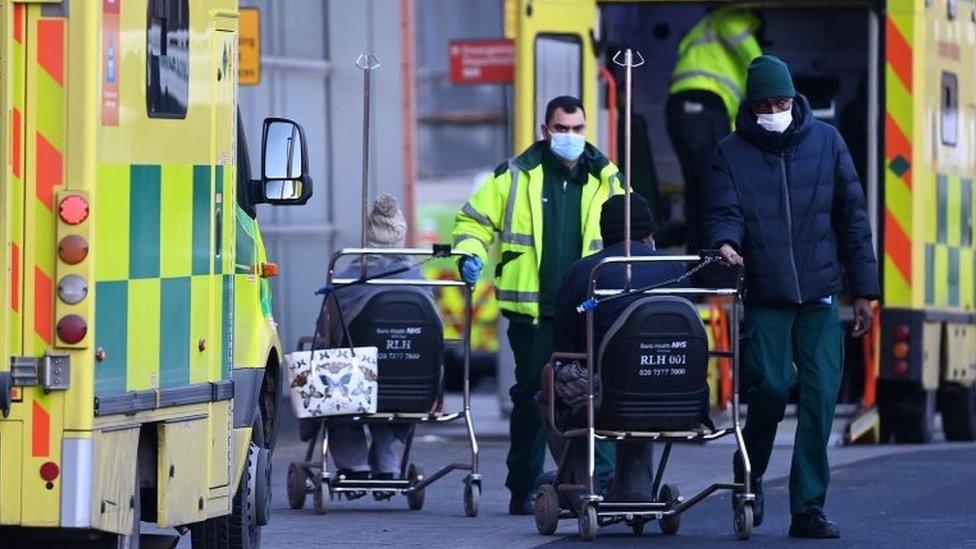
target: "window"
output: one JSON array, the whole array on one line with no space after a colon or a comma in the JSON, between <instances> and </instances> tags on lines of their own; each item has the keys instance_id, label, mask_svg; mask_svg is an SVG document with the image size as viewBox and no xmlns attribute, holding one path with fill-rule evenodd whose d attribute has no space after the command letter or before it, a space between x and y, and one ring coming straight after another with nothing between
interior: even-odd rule
<instances>
[{"instance_id":1,"label":"window","mask_svg":"<svg viewBox=\"0 0 976 549\"><path fill-rule=\"evenodd\" d=\"M189 13L188 0L149 0L147 14L147 64L146 97L148 115L153 118L185 118L188 104L189 74Z\"/></svg>"},{"instance_id":2,"label":"window","mask_svg":"<svg viewBox=\"0 0 976 549\"><path fill-rule=\"evenodd\" d=\"M579 35L539 35L535 42L535 96L536 128L544 122L545 109L549 101L558 96L567 95L582 99L582 45Z\"/></svg>"},{"instance_id":3,"label":"window","mask_svg":"<svg viewBox=\"0 0 976 549\"><path fill-rule=\"evenodd\" d=\"M944 145L952 146L956 146L958 137L959 116L958 105L958 81L957 76L953 73L947 72L943 72L941 82L941 140Z\"/></svg>"}]
</instances>

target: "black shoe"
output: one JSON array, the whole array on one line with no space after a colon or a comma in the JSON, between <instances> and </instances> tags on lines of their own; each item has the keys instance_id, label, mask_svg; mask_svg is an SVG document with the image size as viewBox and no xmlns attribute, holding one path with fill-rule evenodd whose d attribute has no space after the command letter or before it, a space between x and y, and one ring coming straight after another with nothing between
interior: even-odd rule
<instances>
[{"instance_id":1,"label":"black shoe","mask_svg":"<svg viewBox=\"0 0 976 549\"><path fill-rule=\"evenodd\" d=\"M804 513L792 515L791 526L788 534L792 537L824 539L832 539L840 537L840 532L837 525L827 520L822 511L809 511Z\"/></svg>"},{"instance_id":2,"label":"black shoe","mask_svg":"<svg viewBox=\"0 0 976 549\"><path fill-rule=\"evenodd\" d=\"M762 524L764 515L764 505L763 482L761 478L753 478L751 484L751 488L755 498L753 502L753 526L757 527ZM744 482L744 475L742 471L742 467L738 452L736 452L733 459L734 483L740 483ZM736 495L742 492L737 490L733 493L732 504L734 510L737 500Z\"/></svg>"},{"instance_id":3,"label":"black shoe","mask_svg":"<svg viewBox=\"0 0 976 549\"><path fill-rule=\"evenodd\" d=\"M510 499L509 510L509 515L534 515L534 504L533 497L530 495L521 496L513 494Z\"/></svg>"}]
</instances>

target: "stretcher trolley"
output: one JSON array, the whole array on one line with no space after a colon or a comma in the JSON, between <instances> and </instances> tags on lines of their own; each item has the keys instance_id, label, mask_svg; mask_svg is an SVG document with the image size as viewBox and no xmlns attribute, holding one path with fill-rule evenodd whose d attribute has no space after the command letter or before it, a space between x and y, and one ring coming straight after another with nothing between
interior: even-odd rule
<instances>
[{"instance_id":1,"label":"stretcher trolley","mask_svg":"<svg viewBox=\"0 0 976 549\"><path fill-rule=\"evenodd\" d=\"M625 522L639 535L647 522L657 520L664 534L674 534L679 530L681 514L718 490L733 490L734 532L739 539L749 539L752 527L755 496L750 485L750 465L740 426L739 395L738 323L742 294L741 269L737 272L735 287L716 289L677 287L696 271L719 260L717 256L707 255L618 257L605 258L593 267L589 277L588 299L577 310L586 314L587 353L553 353L547 370L551 371L557 362L586 361L586 406L572 414L572 418L557 425L555 376L548 374L545 385L548 427L558 440L564 441L555 477L539 485L535 502L535 521L540 534L553 534L560 519L577 518L580 537L593 541L600 526ZM705 443L730 435L735 436L745 480L713 484L688 499L681 497L676 486L662 483L673 443ZM595 443L599 440L618 442L659 442L665 444L659 464L649 478L653 486L648 494L640 493L641 500L613 501L601 495L595 477ZM676 262L695 267L677 279L646 288L597 288L597 273L609 266L628 270L652 262ZM715 429L707 418L708 403L707 362L715 356L732 360L732 426ZM696 307L683 296L731 296L731 352L710 350L707 335ZM601 302L628 296L633 300L599 342L594 341L594 314ZM586 465L575 468L580 474L572 473L570 449L574 442L586 445Z\"/></svg>"},{"instance_id":2,"label":"stretcher trolley","mask_svg":"<svg viewBox=\"0 0 976 549\"><path fill-rule=\"evenodd\" d=\"M291 463L288 470L287 485L289 505L294 509L302 509L307 494L312 494L314 512L324 515L330 500L336 497L355 499L371 493L376 500L388 499L398 494L405 494L410 510L419 510L423 507L426 487L456 470L469 471L464 479L463 504L465 514L470 517L478 515L482 480L478 465L479 450L472 423L469 376L473 286L459 280L441 280L390 278L405 273L409 268L351 278L336 278L336 263L343 258L378 256L399 256L419 259L417 266L429 260L466 257L465 253L451 250L450 245L435 245L431 248L344 248L333 255L329 264L326 288L333 292L342 292L343 288L360 285L385 287L385 291L372 293L359 313L348 320L345 336L357 345L377 347L378 395L375 413L355 415L315 417L320 423L308 444L304 461ZM409 425L398 476L392 479L351 479L328 470L329 425L350 422L364 425L380 423ZM466 320L463 338L463 408L454 412L443 411L443 361L445 340L439 315L432 301L421 289L448 286L461 288L464 295ZM470 445L470 459L450 464L427 476L410 458L415 427L423 423L441 423L464 420ZM315 337L302 337L299 348L321 344Z\"/></svg>"}]
</instances>

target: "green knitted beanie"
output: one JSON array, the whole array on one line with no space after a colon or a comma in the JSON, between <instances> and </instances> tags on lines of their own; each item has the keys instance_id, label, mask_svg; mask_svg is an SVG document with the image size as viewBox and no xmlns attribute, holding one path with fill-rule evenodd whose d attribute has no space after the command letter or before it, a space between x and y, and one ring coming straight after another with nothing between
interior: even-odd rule
<instances>
[{"instance_id":1,"label":"green knitted beanie","mask_svg":"<svg viewBox=\"0 0 976 549\"><path fill-rule=\"evenodd\" d=\"M746 98L748 103L753 103L773 97L786 97L793 98L796 94L788 66L777 57L770 55L761 55L753 60L748 67Z\"/></svg>"}]
</instances>

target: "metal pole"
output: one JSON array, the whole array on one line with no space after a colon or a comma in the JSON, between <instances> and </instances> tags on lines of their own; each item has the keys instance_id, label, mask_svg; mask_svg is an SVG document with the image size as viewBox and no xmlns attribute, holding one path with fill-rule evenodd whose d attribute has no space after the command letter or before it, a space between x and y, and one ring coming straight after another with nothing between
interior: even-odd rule
<instances>
[{"instance_id":1,"label":"metal pole","mask_svg":"<svg viewBox=\"0 0 976 549\"><path fill-rule=\"evenodd\" d=\"M631 197L632 189L631 185L632 145L632 69L640 66L645 62L641 55L630 48L628 48L622 52L618 52L613 59L615 64L625 67L625 129L624 144L625 160L624 165L625 185L624 194L625 198L624 217L624 233L625 255L631 258ZM632 266L628 263L626 267L626 271L624 289L629 290L631 286L632 272ZM616 61L620 54L624 53L624 62ZM635 63L634 57L635 52L640 60Z\"/></svg>"},{"instance_id":2,"label":"metal pole","mask_svg":"<svg viewBox=\"0 0 976 549\"><path fill-rule=\"evenodd\" d=\"M364 52L356 59L356 64L363 72L363 138L361 176L361 237L360 244L362 248L366 248L366 222L368 213L369 152L370 129L371 93L371 71L379 66L379 62L371 52ZM366 271L365 264L365 255L360 257L361 269L361 277L365 276Z\"/></svg>"}]
</instances>

